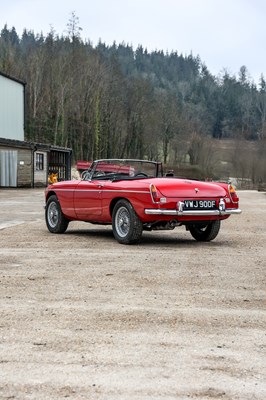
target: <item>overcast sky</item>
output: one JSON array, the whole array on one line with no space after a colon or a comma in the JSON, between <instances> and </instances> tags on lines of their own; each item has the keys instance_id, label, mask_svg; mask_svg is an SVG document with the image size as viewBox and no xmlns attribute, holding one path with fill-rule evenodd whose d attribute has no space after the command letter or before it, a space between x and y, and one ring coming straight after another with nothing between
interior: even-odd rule
<instances>
[{"instance_id":1,"label":"overcast sky","mask_svg":"<svg viewBox=\"0 0 266 400\"><path fill-rule=\"evenodd\" d=\"M107 44L126 42L135 48L140 44L150 51L154 50L175 51L179 54L188 55L192 52L193 56L199 55L212 74L217 75L225 69L232 75L238 76L239 69L244 64L247 68L253 81L257 83L262 72L266 78L266 0L0 0L0 30L6 23L10 30L14 25L19 36L21 36L23 29L32 30L37 34L42 32L45 36L53 28L59 35L67 33L67 24L73 11L79 19L79 24L82 29L81 35L84 40L91 40L95 46L100 39Z\"/></svg>"}]
</instances>

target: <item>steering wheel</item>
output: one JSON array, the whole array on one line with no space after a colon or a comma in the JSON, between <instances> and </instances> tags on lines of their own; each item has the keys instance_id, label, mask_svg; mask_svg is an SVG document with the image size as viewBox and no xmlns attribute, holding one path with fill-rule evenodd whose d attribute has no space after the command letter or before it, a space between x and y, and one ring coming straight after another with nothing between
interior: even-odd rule
<instances>
[{"instance_id":1,"label":"steering wheel","mask_svg":"<svg viewBox=\"0 0 266 400\"><path fill-rule=\"evenodd\" d=\"M91 176L91 173L87 170L86 170L82 172L81 177L82 180L89 180Z\"/></svg>"},{"instance_id":2,"label":"steering wheel","mask_svg":"<svg viewBox=\"0 0 266 400\"><path fill-rule=\"evenodd\" d=\"M138 173L134 176L137 177L148 177L148 175L142 172Z\"/></svg>"},{"instance_id":3,"label":"steering wheel","mask_svg":"<svg viewBox=\"0 0 266 400\"><path fill-rule=\"evenodd\" d=\"M105 176L105 172L103 171L98 171L92 176L96 177Z\"/></svg>"}]
</instances>

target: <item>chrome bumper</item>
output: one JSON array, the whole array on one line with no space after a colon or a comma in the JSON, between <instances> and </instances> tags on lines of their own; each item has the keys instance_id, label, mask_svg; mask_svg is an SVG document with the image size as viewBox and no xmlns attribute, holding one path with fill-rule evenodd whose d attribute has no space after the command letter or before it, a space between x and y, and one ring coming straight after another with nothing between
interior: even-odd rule
<instances>
[{"instance_id":1,"label":"chrome bumper","mask_svg":"<svg viewBox=\"0 0 266 400\"><path fill-rule=\"evenodd\" d=\"M234 214L240 214L242 211L239 209L226 209L225 202L223 198L221 198L219 202L219 206L218 209L212 210L184 210L184 202L180 201L177 204L177 209L145 209L145 214L150 215L158 215L189 216L222 216Z\"/></svg>"},{"instance_id":2,"label":"chrome bumper","mask_svg":"<svg viewBox=\"0 0 266 400\"><path fill-rule=\"evenodd\" d=\"M166 215L172 216L170 215L177 216L221 216L235 214L239 214L242 212L241 209L237 209L215 210L185 210L181 211L172 209L145 209L145 214L150 215Z\"/></svg>"}]
</instances>

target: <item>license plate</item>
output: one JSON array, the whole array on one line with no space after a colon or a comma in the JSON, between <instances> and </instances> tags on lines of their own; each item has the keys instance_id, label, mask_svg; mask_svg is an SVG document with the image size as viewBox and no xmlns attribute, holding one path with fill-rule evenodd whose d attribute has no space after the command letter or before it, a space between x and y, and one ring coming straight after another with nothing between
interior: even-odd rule
<instances>
[{"instance_id":1,"label":"license plate","mask_svg":"<svg viewBox=\"0 0 266 400\"><path fill-rule=\"evenodd\" d=\"M212 210L217 208L216 205L216 201L214 200L184 200L184 210Z\"/></svg>"}]
</instances>

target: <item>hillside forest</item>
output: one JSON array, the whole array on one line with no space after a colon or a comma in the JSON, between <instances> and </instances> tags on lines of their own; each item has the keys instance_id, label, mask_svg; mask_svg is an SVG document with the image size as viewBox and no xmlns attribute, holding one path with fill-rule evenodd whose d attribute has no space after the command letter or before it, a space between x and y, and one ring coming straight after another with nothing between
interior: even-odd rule
<instances>
[{"instance_id":1,"label":"hillside forest","mask_svg":"<svg viewBox=\"0 0 266 400\"><path fill-rule=\"evenodd\" d=\"M256 184L266 181L266 82L262 74L257 86L250 77L246 66L241 66L237 75L231 75L225 69L217 76L212 75L199 56L179 54L175 52L168 53L160 50L149 52L140 45L136 49L125 43L107 45L100 40L96 45L82 39L78 18L73 12L67 24L67 34L59 36L53 29L45 36L26 29L19 38L14 26L10 30L5 24L0 34L0 71L6 74L26 82L26 115L25 140L72 148L74 160L89 160L101 158L133 158L162 160L169 168L180 171L184 168L200 177L218 178L229 175L247 179Z\"/></svg>"}]
</instances>

